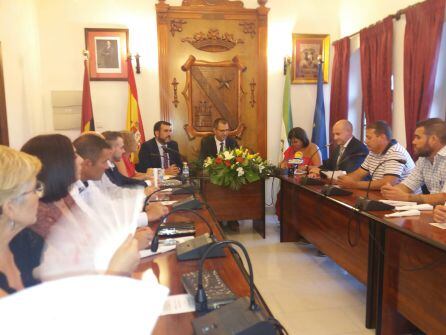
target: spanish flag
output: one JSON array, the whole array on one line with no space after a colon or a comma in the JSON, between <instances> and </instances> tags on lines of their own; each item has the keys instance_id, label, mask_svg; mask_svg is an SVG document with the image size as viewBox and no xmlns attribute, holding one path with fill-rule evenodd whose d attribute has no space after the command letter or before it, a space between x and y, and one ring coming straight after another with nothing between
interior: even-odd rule
<instances>
[{"instance_id":1,"label":"spanish flag","mask_svg":"<svg viewBox=\"0 0 446 335\"><path fill-rule=\"evenodd\" d=\"M81 129L81 133L89 131L94 131L95 129L93 113L91 98L90 85L89 77L88 72L88 59L84 59L84 79L83 84L82 107Z\"/></svg>"},{"instance_id":2,"label":"spanish flag","mask_svg":"<svg viewBox=\"0 0 446 335\"><path fill-rule=\"evenodd\" d=\"M127 112L126 127L127 130L135 134L135 138L138 144L138 152L131 155L131 160L134 164L138 163L138 153L141 146L145 141L145 137L144 130L139 107L138 100L137 90L131 59L131 57L128 57L127 62L128 73L129 95Z\"/></svg>"}]
</instances>

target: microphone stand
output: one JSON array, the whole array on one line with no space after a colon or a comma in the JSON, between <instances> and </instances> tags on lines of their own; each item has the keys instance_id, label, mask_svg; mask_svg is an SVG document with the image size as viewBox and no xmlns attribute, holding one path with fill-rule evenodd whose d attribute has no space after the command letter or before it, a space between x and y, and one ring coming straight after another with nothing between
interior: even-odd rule
<instances>
[{"instance_id":1,"label":"microphone stand","mask_svg":"<svg viewBox=\"0 0 446 335\"><path fill-rule=\"evenodd\" d=\"M346 160L354 157L361 156L365 156L365 154L363 153L359 153L348 156L336 163L335 169L333 170L331 175L329 184L322 187L321 192L323 194L326 196L347 196L352 194L353 192L346 190L336 186L332 185L334 177L334 174L340 164Z\"/></svg>"},{"instance_id":2,"label":"microphone stand","mask_svg":"<svg viewBox=\"0 0 446 335\"><path fill-rule=\"evenodd\" d=\"M209 246L213 245L217 241L215 235L211 226L207 220L202 215L191 209L181 208L172 211L165 215L155 231L152 241L150 249L153 252L157 252L159 245L159 232L164 224L166 223L169 216L175 213L186 212L194 214L206 224L210 233L208 234L204 234L191 240L186 241L177 245L176 251L178 260L192 260L201 258L203 254ZM224 257L225 255L223 249L219 248L212 253L209 257Z\"/></svg>"},{"instance_id":3,"label":"microphone stand","mask_svg":"<svg viewBox=\"0 0 446 335\"><path fill-rule=\"evenodd\" d=\"M197 282L197 291L195 296L196 310L200 312L207 312L208 310L206 293L203 286L203 278L204 262L212 251L216 248L231 245L236 245L242 250L249 270L249 284L250 294L249 299L246 297L242 297L211 312L192 321L195 334L209 334L208 329L217 329L219 335L234 335L241 334L252 335L256 334L269 335L277 335L278 324L276 320L269 320L264 314L263 310L255 303L254 290L254 282L252 266L249 256L246 249L240 242L232 240L218 242L207 248L200 260ZM232 246L231 249L238 254Z\"/></svg>"},{"instance_id":4,"label":"microphone stand","mask_svg":"<svg viewBox=\"0 0 446 335\"><path fill-rule=\"evenodd\" d=\"M378 201L369 199L369 193L373 179L373 177L378 168L386 162L395 161L401 164L406 164L406 160L400 159L389 159L383 161L379 163L372 173L368 185L365 197L359 197L356 202L355 207L356 208L361 211L383 211L390 210L394 209L394 206Z\"/></svg>"}]
</instances>

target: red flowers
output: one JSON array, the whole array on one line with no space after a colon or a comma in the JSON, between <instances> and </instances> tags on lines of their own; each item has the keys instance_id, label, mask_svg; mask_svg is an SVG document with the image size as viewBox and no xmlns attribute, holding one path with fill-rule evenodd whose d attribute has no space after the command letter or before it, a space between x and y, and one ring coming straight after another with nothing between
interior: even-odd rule
<instances>
[{"instance_id":1,"label":"red flowers","mask_svg":"<svg viewBox=\"0 0 446 335\"><path fill-rule=\"evenodd\" d=\"M241 163L245 160L244 159L243 157L236 157L236 162Z\"/></svg>"},{"instance_id":2,"label":"red flowers","mask_svg":"<svg viewBox=\"0 0 446 335\"><path fill-rule=\"evenodd\" d=\"M230 161L226 161L224 162L227 167L230 167L231 166L231 162Z\"/></svg>"},{"instance_id":3,"label":"red flowers","mask_svg":"<svg viewBox=\"0 0 446 335\"><path fill-rule=\"evenodd\" d=\"M222 159L221 157L217 157L215 160L216 165L217 164L221 164L223 160Z\"/></svg>"}]
</instances>

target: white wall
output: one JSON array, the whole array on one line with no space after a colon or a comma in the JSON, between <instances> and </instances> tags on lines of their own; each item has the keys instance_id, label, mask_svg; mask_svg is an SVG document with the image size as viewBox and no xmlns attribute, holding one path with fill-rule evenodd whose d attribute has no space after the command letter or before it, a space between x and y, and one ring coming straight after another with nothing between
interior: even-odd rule
<instances>
[{"instance_id":1,"label":"white wall","mask_svg":"<svg viewBox=\"0 0 446 335\"><path fill-rule=\"evenodd\" d=\"M159 98L157 36L156 27L155 0L112 1L108 0L67 0L63 1L43 0L38 0L39 31L41 35L43 80L43 97L45 128L41 131L53 131L51 101L51 90L81 90L83 77L83 59L82 52L85 47L84 28L128 28L130 53L140 53L142 71L140 75L135 74L139 97L140 107L147 137L151 137L153 123L159 120ZM128 98L128 85L126 81L117 82L109 81L92 81L90 85L95 122L98 130L120 130L125 128L126 113ZM64 132L73 138L79 135L78 131Z\"/></svg>"},{"instance_id":2,"label":"white wall","mask_svg":"<svg viewBox=\"0 0 446 335\"><path fill-rule=\"evenodd\" d=\"M0 40L2 44L2 50L8 125L10 145L14 147L20 147L29 136L43 129L42 110L41 87L40 50L39 32L37 26L37 13L36 2L32 0L11 1L7 0L0 0Z\"/></svg>"}]
</instances>

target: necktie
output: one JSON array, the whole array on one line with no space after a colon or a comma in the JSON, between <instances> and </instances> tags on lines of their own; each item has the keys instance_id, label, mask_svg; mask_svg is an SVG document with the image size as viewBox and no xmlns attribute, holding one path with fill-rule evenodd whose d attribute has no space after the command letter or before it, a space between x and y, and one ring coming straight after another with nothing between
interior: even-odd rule
<instances>
[{"instance_id":1,"label":"necktie","mask_svg":"<svg viewBox=\"0 0 446 335\"><path fill-rule=\"evenodd\" d=\"M222 141L220 142L220 146L219 153L220 153L224 151L224 142Z\"/></svg>"},{"instance_id":2,"label":"necktie","mask_svg":"<svg viewBox=\"0 0 446 335\"><path fill-rule=\"evenodd\" d=\"M167 148L164 144L164 146L162 146L163 152L163 156L162 154L163 160L163 168L168 168L169 166L169 162L167 150Z\"/></svg>"},{"instance_id":3,"label":"necktie","mask_svg":"<svg viewBox=\"0 0 446 335\"><path fill-rule=\"evenodd\" d=\"M343 146L342 145L339 149L339 153L336 164L336 166L337 168L341 160L341 158L345 150L345 147Z\"/></svg>"}]
</instances>

